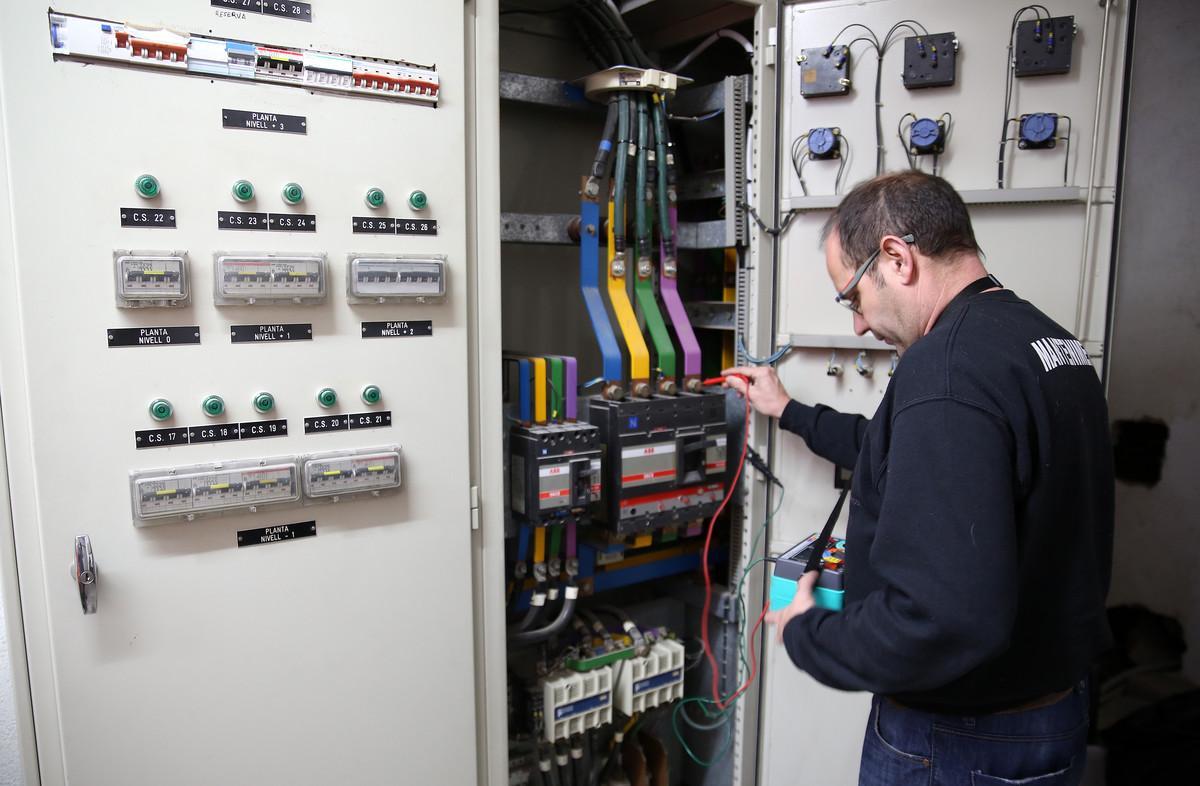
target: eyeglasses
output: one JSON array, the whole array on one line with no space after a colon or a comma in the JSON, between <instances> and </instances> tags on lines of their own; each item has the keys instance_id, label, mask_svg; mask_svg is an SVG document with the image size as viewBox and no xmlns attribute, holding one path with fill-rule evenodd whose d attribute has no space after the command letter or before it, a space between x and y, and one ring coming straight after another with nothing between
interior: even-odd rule
<instances>
[{"instance_id":1,"label":"eyeglasses","mask_svg":"<svg viewBox=\"0 0 1200 786\"><path fill-rule=\"evenodd\" d=\"M867 271L880 255L882 247L875 250L857 269L851 281L835 295L835 302L857 314L862 314L858 303L849 297ZM915 242L915 237L911 232L899 238L906 244L911 244Z\"/></svg>"}]
</instances>

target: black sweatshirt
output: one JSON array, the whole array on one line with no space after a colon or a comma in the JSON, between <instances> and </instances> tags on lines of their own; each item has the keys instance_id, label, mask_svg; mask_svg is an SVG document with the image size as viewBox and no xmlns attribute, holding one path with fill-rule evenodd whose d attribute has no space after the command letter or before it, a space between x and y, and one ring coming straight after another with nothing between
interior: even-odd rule
<instances>
[{"instance_id":1,"label":"black sweatshirt","mask_svg":"<svg viewBox=\"0 0 1200 786\"><path fill-rule=\"evenodd\" d=\"M783 634L792 661L826 686L886 694L910 706L945 712L984 712L1013 707L1068 687L1086 675L1092 657L1110 643L1104 604L1110 581L1114 501L1107 407L1098 377L1082 346L1068 332L1009 290L961 295L951 302L931 330L904 354L873 419L790 401L779 424L802 437L815 454L854 470L848 525L845 608L839 614L817 608L791 619Z\"/></svg>"}]
</instances>

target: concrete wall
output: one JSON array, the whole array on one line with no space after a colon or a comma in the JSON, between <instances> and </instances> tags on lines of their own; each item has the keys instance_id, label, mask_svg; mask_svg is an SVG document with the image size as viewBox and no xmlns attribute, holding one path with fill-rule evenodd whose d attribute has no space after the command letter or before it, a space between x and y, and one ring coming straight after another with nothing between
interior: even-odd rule
<instances>
[{"instance_id":1,"label":"concrete wall","mask_svg":"<svg viewBox=\"0 0 1200 786\"><path fill-rule=\"evenodd\" d=\"M1110 410L1113 420L1157 418L1170 428L1161 480L1153 487L1117 482L1114 581L1109 603L1140 603L1181 620L1190 646L1184 669L1190 678L1200 682L1200 583L1194 579L1200 561L1200 540L1195 529L1200 492L1194 473L1200 462L1200 367L1196 342L1200 327L1200 256L1195 239L1194 183L1200 171L1200 140L1193 134L1200 117L1193 87L1200 78L1200 52L1188 44L1200 33L1200 6L1192 0L1139 0L1137 17L1116 291L1115 325L1111 342Z\"/></svg>"}]
</instances>

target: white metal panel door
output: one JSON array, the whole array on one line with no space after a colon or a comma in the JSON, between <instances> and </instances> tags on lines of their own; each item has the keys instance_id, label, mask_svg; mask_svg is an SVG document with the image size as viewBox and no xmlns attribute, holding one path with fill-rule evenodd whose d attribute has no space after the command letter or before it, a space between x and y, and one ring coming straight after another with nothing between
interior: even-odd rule
<instances>
[{"instance_id":1,"label":"white metal panel door","mask_svg":"<svg viewBox=\"0 0 1200 786\"><path fill-rule=\"evenodd\" d=\"M45 784L189 784L472 783L476 777L468 489L464 14L461 2L312 2L311 22L228 8L234 3L79 0L58 11L249 41L436 64L443 88L438 108L293 88L52 59L46 5L23 0L3 8L0 45L9 241L0 250L0 376L42 777ZM134 528L128 475L132 470L393 444L403 447L405 484L396 495ZM213 254L224 250L327 254L329 296L319 306L217 306L213 296ZM350 305L345 294L346 255L353 252L446 255L448 296L437 304ZM187 250L191 261L193 301L184 309L118 309L114 304L114 249ZM137 449L134 430L267 420L287 419L287 436ZM315 214L316 232L240 232L217 229L218 209ZM108 348L110 327L199 326L200 345ZM99 569L98 613L85 616L67 565L79 534L90 535ZM222 128L224 108L305 116L304 134ZM304 417L387 410L390 427L304 435ZM437 235L353 234L353 215L437 219ZM312 324L311 341L232 344L231 325ZM238 530L315 521L317 536L239 549ZM147 204L176 210L176 229L120 227L119 208ZM431 320L432 337L363 339L362 321ZM132 184L144 172L159 178L162 196L146 204ZM155 424L146 407L157 396L174 403L174 419ZM230 194L238 178L257 186L256 202L240 206ZM267 416L254 412L250 399L261 390L274 394L277 408ZM224 397L228 414L209 419L200 403L210 393ZM305 187L301 207L284 205L279 190L290 181ZM340 403L325 411L314 397L323 386L336 389ZM388 195L382 210L363 205L370 186ZM382 388L380 405L358 399L368 383ZM428 194L428 207L418 211L407 198L416 189Z\"/></svg>"}]
</instances>

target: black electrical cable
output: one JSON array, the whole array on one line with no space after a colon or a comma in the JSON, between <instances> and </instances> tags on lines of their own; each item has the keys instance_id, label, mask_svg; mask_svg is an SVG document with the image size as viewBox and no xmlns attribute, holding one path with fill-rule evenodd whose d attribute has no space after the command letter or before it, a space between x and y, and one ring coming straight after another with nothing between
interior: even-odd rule
<instances>
[{"instance_id":1,"label":"black electrical cable","mask_svg":"<svg viewBox=\"0 0 1200 786\"><path fill-rule=\"evenodd\" d=\"M531 769L530 782L531 786L546 786L544 774L537 762Z\"/></svg>"},{"instance_id":2,"label":"black electrical cable","mask_svg":"<svg viewBox=\"0 0 1200 786\"><path fill-rule=\"evenodd\" d=\"M596 608L617 618L624 629L626 629L633 640L634 651L639 655L645 655L649 648L649 644L631 616L617 607L610 605L601 605Z\"/></svg>"},{"instance_id":3,"label":"black electrical cable","mask_svg":"<svg viewBox=\"0 0 1200 786\"><path fill-rule=\"evenodd\" d=\"M651 253L651 227L648 219L646 198L648 169L647 149L649 132L646 100L645 96L636 96L637 124L637 150L635 184L635 210L636 252L639 258L648 257Z\"/></svg>"},{"instance_id":4,"label":"black electrical cable","mask_svg":"<svg viewBox=\"0 0 1200 786\"><path fill-rule=\"evenodd\" d=\"M553 757L553 752L551 752L550 768L546 776L547 786L562 786L559 776L558 768L555 764Z\"/></svg>"},{"instance_id":5,"label":"black electrical cable","mask_svg":"<svg viewBox=\"0 0 1200 786\"><path fill-rule=\"evenodd\" d=\"M568 18L589 60L599 69L607 68L610 63L592 39L592 37L580 15L575 14Z\"/></svg>"},{"instance_id":6,"label":"black electrical cable","mask_svg":"<svg viewBox=\"0 0 1200 786\"><path fill-rule=\"evenodd\" d=\"M584 759L584 752L585 750L582 738L577 734L571 739L570 748L570 754L573 779L575 786L587 786L588 782L588 773Z\"/></svg>"},{"instance_id":7,"label":"black electrical cable","mask_svg":"<svg viewBox=\"0 0 1200 786\"><path fill-rule=\"evenodd\" d=\"M620 254L624 252L626 244L626 212L625 197L627 188L630 133L630 94L621 92L618 96L618 122L617 143L614 172L614 220L613 224L614 240L614 252Z\"/></svg>"},{"instance_id":8,"label":"black electrical cable","mask_svg":"<svg viewBox=\"0 0 1200 786\"><path fill-rule=\"evenodd\" d=\"M589 5L581 4L577 9L585 25L592 33L598 47L605 53L609 65L618 65L625 59L625 52L611 28L606 24L604 16Z\"/></svg>"},{"instance_id":9,"label":"black electrical cable","mask_svg":"<svg viewBox=\"0 0 1200 786\"><path fill-rule=\"evenodd\" d=\"M1015 64L1014 55L1016 31L1022 14L1032 10L1040 21L1041 11L1045 11L1047 17L1053 16L1045 6L1037 5L1028 5L1019 9L1014 13L1010 26L1010 34L1006 57L1006 84L1002 128L1000 138L998 156L997 187L1001 189L1005 187L1004 181L1006 150L1008 140L1007 133L1010 120L1011 102L1015 76Z\"/></svg>"},{"instance_id":10,"label":"black electrical cable","mask_svg":"<svg viewBox=\"0 0 1200 786\"><path fill-rule=\"evenodd\" d=\"M656 159L658 210L661 236L665 252L662 263L675 259L676 253L676 244L669 211L670 204L675 201L673 188L669 185L668 174L666 127L667 123L665 106L661 100L657 100L653 103Z\"/></svg>"},{"instance_id":11,"label":"black electrical cable","mask_svg":"<svg viewBox=\"0 0 1200 786\"><path fill-rule=\"evenodd\" d=\"M646 68L651 67L658 67L644 51L619 12L604 0L591 0L601 13L609 19L617 34L625 43L631 51L635 61L629 64Z\"/></svg>"},{"instance_id":12,"label":"black electrical cable","mask_svg":"<svg viewBox=\"0 0 1200 786\"><path fill-rule=\"evenodd\" d=\"M572 584L566 588L563 604L556 618L548 625L539 629L516 632L509 637L510 644L519 645L544 641L558 633L566 627L575 609L577 597L577 588Z\"/></svg>"},{"instance_id":13,"label":"black electrical cable","mask_svg":"<svg viewBox=\"0 0 1200 786\"><path fill-rule=\"evenodd\" d=\"M513 630L517 632L524 631L533 625L544 609L544 605L537 605L532 602L532 598L540 594L544 595L546 591L544 583L538 583L531 594L531 602L525 616Z\"/></svg>"}]
</instances>

